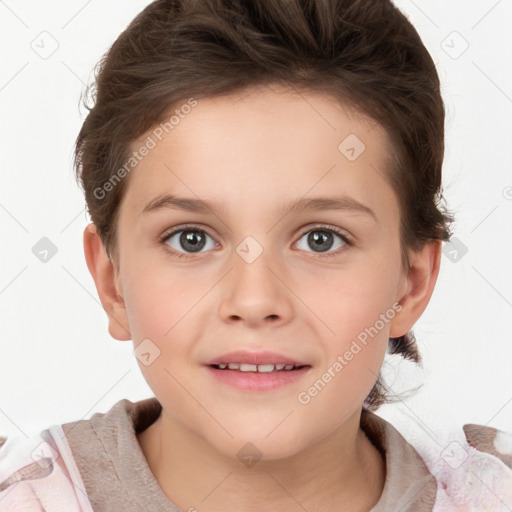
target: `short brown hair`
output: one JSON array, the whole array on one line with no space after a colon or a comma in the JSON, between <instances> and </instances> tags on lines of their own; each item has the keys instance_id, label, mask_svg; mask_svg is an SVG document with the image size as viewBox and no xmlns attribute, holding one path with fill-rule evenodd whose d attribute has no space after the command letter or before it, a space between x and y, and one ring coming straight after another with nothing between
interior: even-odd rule
<instances>
[{"instance_id":1,"label":"short brown hair","mask_svg":"<svg viewBox=\"0 0 512 512\"><path fill-rule=\"evenodd\" d=\"M430 240L449 240L449 225L453 218L443 205L441 176L444 153L444 108L438 75L432 59L415 29L404 15L388 0L157 0L148 5L121 34L99 62L94 83L86 91L93 89L94 106L84 105L89 112L77 137L74 162L76 174L84 191L89 213L110 258L116 260L116 230L119 207L129 176L115 182L107 194L99 194L129 159L133 141L164 120L170 109L189 98L206 98L238 92L251 87L279 84L301 89L328 93L374 120L386 129L392 143L388 178L398 198L401 213L400 228L403 265L408 265L407 249L417 250ZM390 339L390 351L418 362L420 358L412 331L402 337ZM387 400L384 385L380 376L364 404L367 409L375 409Z\"/></svg>"}]
</instances>

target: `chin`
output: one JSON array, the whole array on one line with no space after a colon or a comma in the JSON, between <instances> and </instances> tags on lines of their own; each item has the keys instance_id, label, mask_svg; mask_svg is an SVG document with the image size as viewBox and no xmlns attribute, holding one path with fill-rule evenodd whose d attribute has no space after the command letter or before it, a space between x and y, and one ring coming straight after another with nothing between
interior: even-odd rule
<instances>
[{"instance_id":1,"label":"chin","mask_svg":"<svg viewBox=\"0 0 512 512\"><path fill-rule=\"evenodd\" d=\"M294 438L291 432L283 428L280 432L276 431L268 435L268 430L263 431L253 427L247 428L242 435L236 435L233 431L234 438L229 440L227 446L225 443L226 438L222 439L220 444L215 443L215 448L229 456L237 459L249 467L259 461L278 461L295 455L307 447L307 441L301 435L301 438Z\"/></svg>"}]
</instances>

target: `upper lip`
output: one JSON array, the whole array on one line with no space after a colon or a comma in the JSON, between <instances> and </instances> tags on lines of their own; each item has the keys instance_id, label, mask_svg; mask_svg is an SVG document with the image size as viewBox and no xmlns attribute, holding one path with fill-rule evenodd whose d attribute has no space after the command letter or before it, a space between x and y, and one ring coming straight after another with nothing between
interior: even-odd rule
<instances>
[{"instance_id":1,"label":"upper lip","mask_svg":"<svg viewBox=\"0 0 512 512\"><path fill-rule=\"evenodd\" d=\"M267 351L251 352L238 350L226 353L216 357L206 362L205 365L217 365L223 363L235 363L260 365L267 364L291 364L297 366L308 366L308 364L301 361L275 352Z\"/></svg>"}]
</instances>

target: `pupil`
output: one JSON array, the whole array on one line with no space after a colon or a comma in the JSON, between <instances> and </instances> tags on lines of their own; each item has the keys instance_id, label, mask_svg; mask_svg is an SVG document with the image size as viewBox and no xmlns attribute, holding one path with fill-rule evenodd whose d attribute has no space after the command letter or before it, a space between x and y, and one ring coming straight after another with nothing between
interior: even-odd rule
<instances>
[{"instance_id":1,"label":"pupil","mask_svg":"<svg viewBox=\"0 0 512 512\"><path fill-rule=\"evenodd\" d=\"M182 247L186 250L191 252L195 252L199 251L204 247L205 243L205 237L201 235L199 231L186 231L181 234L180 239L180 243Z\"/></svg>"},{"instance_id":2,"label":"pupil","mask_svg":"<svg viewBox=\"0 0 512 512\"><path fill-rule=\"evenodd\" d=\"M314 231L309 234L308 238L308 242L312 248L318 249L318 252L324 252L328 250L332 247L333 243L333 237L331 233L324 231ZM330 242L326 245L321 245L327 242Z\"/></svg>"}]
</instances>

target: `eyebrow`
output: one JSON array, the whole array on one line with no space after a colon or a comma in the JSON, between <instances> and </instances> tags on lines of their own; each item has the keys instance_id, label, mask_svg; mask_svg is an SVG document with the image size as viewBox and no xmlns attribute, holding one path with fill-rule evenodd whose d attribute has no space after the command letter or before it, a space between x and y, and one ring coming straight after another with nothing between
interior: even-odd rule
<instances>
[{"instance_id":1,"label":"eyebrow","mask_svg":"<svg viewBox=\"0 0 512 512\"><path fill-rule=\"evenodd\" d=\"M377 220L376 215L372 209L356 200L348 196L342 196L340 197L329 197L307 198L303 198L295 200L289 203L284 208L284 212L297 214L306 212L315 211L334 210L349 211L368 214L373 217L376 222Z\"/></svg>"},{"instance_id":2,"label":"eyebrow","mask_svg":"<svg viewBox=\"0 0 512 512\"><path fill-rule=\"evenodd\" d=\"M286 215L290 213L297 214L315 211L333 210L348 211L367 214L371 216L377 221L376 215L372 209L356 200L347 196L333 197L301 198L292 201L283 206L281 213ZM199 213L217 212L225 210L221 204L216 202L208 202L200 199L179 197L178 196L166 194L157 197L147 203L142 211L142 216L165 209L173 209L182 210Z\"/></svg>"}]
</instances>

